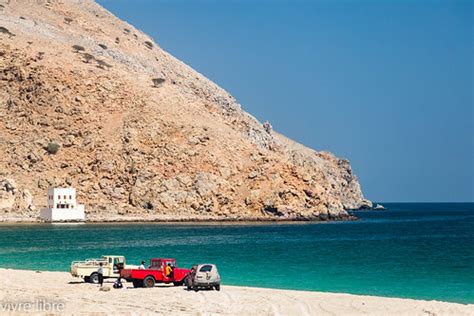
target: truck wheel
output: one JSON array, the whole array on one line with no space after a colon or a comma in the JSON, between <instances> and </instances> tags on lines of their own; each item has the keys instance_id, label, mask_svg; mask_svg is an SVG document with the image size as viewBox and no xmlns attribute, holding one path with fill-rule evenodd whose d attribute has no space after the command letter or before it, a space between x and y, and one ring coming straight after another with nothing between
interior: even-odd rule
<instances>
[{"instance_id":1,"label":"truck wheel","mask_svg":"<svg viewBox=\"0 0 474 316\"><path fill-rule=\"evenodd\" d=\"M151 276L147 276L143 281L143 286L146 288L151 288L155 286L155 279Z\"/></svg>"},{"instance_id":2,"label":"truck wheel","mask_svg":"<svg viewBox=\"0 0 474 316\"><path fill-rule=\"evenodd\" d=\"M220 284L214 286L215 290L220 291Z\"/></svg>"},{"instance_id":3,"label":"truck wheel","mask_svg":"<svg viewBox=\"0 0 474 316\"><path fill-rule=\"evenodd\" d=\"M99 280L98 273L95 272L91 274L89 278L89 282L94 284L98 284L99 282Z\"/></svg>"}]
</instances>

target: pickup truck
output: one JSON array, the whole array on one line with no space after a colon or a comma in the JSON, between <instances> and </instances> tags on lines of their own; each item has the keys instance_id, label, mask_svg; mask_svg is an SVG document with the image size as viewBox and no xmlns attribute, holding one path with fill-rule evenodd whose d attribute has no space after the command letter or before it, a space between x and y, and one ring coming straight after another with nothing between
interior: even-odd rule
<instances>
[{"instance_id":1,"label":"pickup truck","mask_svg":"<svg viewBox=\"0 0 474 316\"><path fill-rule=\"evenodd\" d=\"M183 284L186 277L190 271L189 269L179 268L176 265L176 259L156 258L151 258L149 267L146 269L124 269L120 271L120 276L130 282L132 282L134 287L144 287L149 288L154 287L156 283L163 283L168 284L172 283L176 286L179 286ZM166 267L169 265L172 269L172 273L168 275L166 273Z\"/></svg>"},{"instance_id":2,"label":"pickup truck","mask_svg":"<svg viewBox=\"0 0 474 316\"><path fill-rule=\"evenodd\" d=\"M124 256L109 255L105 255L100 258L96 259L87 259L83 261L72 261L70 270L72 276L77 277L83 278L85 282L95 283L99 282L98 278L97 269L99 268L99 264L102 263L103 265L103 278L118 278L120 274L120 270L126 268L131 269L139 267L135 265L126 265L126 261Z\"/></svg>"}]
</instances>

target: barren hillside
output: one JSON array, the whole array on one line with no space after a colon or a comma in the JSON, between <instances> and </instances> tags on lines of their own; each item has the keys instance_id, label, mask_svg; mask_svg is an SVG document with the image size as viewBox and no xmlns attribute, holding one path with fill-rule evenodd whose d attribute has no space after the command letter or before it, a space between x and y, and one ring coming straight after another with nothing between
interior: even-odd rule
<instances>
[{"instance_id":1,"label":"barren hillside","mask_svg":"<svg viewBox=\"0 0 474 316\"><path fill-rule=\"evenodd\" d=\"M348 218L346 209L368 208L372 204L363 198L357 178L353 175L349 162L326 152L316 152L283 137L242 110L238 102L224 90L163 50L150 37L114 16L92 0L0 0L0 220L35 220L46 203L46 191L49 186L72 186L77 189L79 202L86 204L87 218L94 220L308 219L321 220Z\"/></svg>"}]
</instances>

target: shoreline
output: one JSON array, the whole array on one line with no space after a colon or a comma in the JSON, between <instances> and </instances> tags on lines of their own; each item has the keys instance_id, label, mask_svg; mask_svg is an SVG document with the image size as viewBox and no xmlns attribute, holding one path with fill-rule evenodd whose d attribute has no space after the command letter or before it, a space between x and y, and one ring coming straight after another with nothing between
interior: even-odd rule
<instances>
[{"instance_id":1,"label":"shoreline","mask_svg":"<svg viewBox=\"0 0 474 316\"><path fill-rule=\"evenodd\" d=\"M382 315L390 314L405 315L474 315L474 304L468 304L410 299L311 291L288 290L227 285L223 284L221 291L188 291L183 287L160 285L152 289L136 289L126 282L124 284L125 289L118 290L111 288L113 279L107 279L103 285L112 289L108 291L100 291L97 285L85 283L80 279L74 278L67 272L21 270L0 268L0 300L3 309L7 303L35 301L39 298L48 303L60 302L64 304L64 313L107 313L136 314L151 313L166 314L170 313L187 315L192 314L221 314L226 315L249 314L265 314L276 315L280 314L321 315L346 314L357 315L361 314ZM21 314L9 311L11 315Z\"/></svg>"},{"instance_id":2,"label":"shoreline","mask_svg":"<svg viewBox=\"0 0 474 316\"><path fill-rule=\"evenodd\" d=\"M347 213L340 215L331 215L329 212L325 215L303 215L299 214L287 216L267 216L263 215L251 216L219 215L211 216L195 216L172 214L164 214L148 216L128 216L113 214L107 216L94 214L86 216L86 220L81 220L59 221L51 222L44 220L39 217L17 216L0 216L0 225L3 223L28 223L32 224L37 223L136 223L134 222L143 223L236 223L253 223L314 223L337 222L350 222L360 220L354 213L360 211L375 211L375 209L353 209L343 210Z\"/></svg>"},{"instance_id":3,"label":"shoreline","mask_svg":"<svg viewBox=\"0 0 474 316\"><path fill-rule=\"evenodd\" d=\"M38 219L17 219L7 218L9 219L0 218L0 225L21 224L103 224L126 224L130 223L147 224L155 223L160 224L221 224L270 224L274 223L289 224L310 224L321 223L350 222L357 221L360 219L352 216L352 217L341 219L340 218L327 220L301 219L286 219L288 218L281 219L263 218L221 219L201 219L197 218L185 219L163 219L159 218L147 219L140 218L134 219L103 219L80 221L60 221L50 222Z\"/></svg>"}]
</instances>

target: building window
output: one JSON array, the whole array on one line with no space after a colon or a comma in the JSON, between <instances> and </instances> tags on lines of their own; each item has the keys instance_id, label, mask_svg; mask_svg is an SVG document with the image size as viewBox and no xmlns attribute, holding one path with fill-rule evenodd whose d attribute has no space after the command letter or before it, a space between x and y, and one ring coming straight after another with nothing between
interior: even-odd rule
<instances>
[{"instance_id":1,"label":"building window","mask_svg":"<svg viewBox=\"0 0 474 316\"><path fill-rule=\"evenodd\" d=\"M72 200L72 195L69 195L69 199Z\"/></svg>"},{"instance_id":2,"label":"building window","mask_svg":"<svg viewBox=\"0 0 474 316\"><path fill-rule=\"evenodd\" d=\"M58 195L58 199L61 199L60 195Z\"/></svg>"},{"instance_id":3,"label":"building window","mask_svg":"<svg viewBox=\"0 0 474 316\"><path fill-rule=\"evenodd\" d=\"M67 198L65 194L63 197L64 197L64 200L68 199Z\"/></svg>"}]
</instances>

